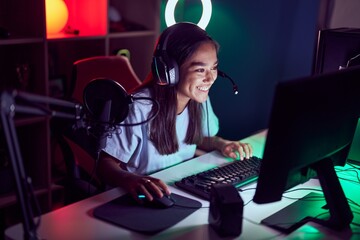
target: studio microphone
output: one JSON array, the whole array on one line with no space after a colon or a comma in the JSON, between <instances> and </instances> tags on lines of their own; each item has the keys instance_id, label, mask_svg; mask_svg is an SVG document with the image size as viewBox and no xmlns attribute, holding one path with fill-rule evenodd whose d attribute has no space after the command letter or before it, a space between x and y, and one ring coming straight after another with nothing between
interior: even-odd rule
<instances>
[{"instance_id":1,"label":"studio microphone","mask_svg":"<svg viewBox=\"0 0 360 240\"><path fill-rule=\"evenodd\" d=\"M87 129L88 135L90 135L96 139L94 148L95 152L94 153L98 159L101 150L106 147L106 140L108 136L116 127L116 125L120 123L128 116L129 106L132 102L131 95L128 95L125 89L118 83L110 79L105 79L99 78L91 81L86 86L83 93L83 99L87 121Z\"/></svg>"},{"instance_id":2,"label":"studio microphone","mask_svg":"<svg viewBox=\"0 0 360 240\"><path fill-rule=\"evenodd\" d=\"M233 88L233 91L236 96L238 93L238 88L236 84L235 83L232 78L225 73L220 70L218 70L218 75L224 78L226 78L230 80L232 84Z\"/></svg>"},{"instance_id":3,"label":"studio microphone","mask_svg":"<svg viewBox=\"0 0 360 240\"><path fill-rule=\"evenodd\" d=\"M129 110L129 106L133 101L132 96L128 94L124 88L117 82L113 80L104 78L97 78L88 83L85 88L83 92L83 100L85 109L90 119L101 122L101 117L104 123L105 122L111 125L115 125L120 123L127 117ZM106 113L104 112L106 109Z\"/></svg>"},{"instance_id":4,"label":"studio microphone","mask_svg":"<svg viewBox=\"0 0 360 240\"><path fill-rule=\"evenodd\" d=\"M127 92L119 83L111 79L101 78L96 78L89 82L86 86L83 92L84 111L86 116L86 123L82 125L87 128L88 135L92 135L96 140L96 150L95 154L98 156L102 149L106 148L106 138L110 135L120 126L134 126L143 124L155 118L160 109L159 104L156 100L148 97L135 97ZM122 123L128 115L131 103L138 100L143 100L146 102L151 101L155 109L154 113L146 119L142 121L134 123Z\"/></svg>"},{"instance_id":5,"label":"studio microphone","mask_svg":"<svg viewBox=\"0 0 360 240\"><path fill-rule=\"evenodd\" d=\"M98 120L96 125L94 126L93 127L95 132L96 132L95 136L97 136L98 140L95 147L96 147L96 151L95 153L98 160L99 156L102 149L106 147L106 140L111 127L112 126L108 124L111 122L111 117L110 119L111 114L111 110L112 100L108 99L104 102L103 107L103 109Z\"/></svg>"}]
</instances>

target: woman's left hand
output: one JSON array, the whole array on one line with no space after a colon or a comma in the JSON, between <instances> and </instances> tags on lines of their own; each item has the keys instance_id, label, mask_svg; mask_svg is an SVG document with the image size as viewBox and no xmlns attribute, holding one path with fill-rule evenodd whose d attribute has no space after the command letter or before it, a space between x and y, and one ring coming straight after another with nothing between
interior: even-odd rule
<instances>
[{"instance_id":1,"label":"woman's left hand","mask_svg":"<svg viewBox=\"0 0 360 240\"><path fill-rule=\"evenodd\" d=\"M240 158L240 160L243 160L245 158L249 158L253 156L253 151L252 146L248 143L244 143L236 141L230 141L225 143L221 150L221 152L224 156L236 159Z\"/></svg>"}]
</instances>

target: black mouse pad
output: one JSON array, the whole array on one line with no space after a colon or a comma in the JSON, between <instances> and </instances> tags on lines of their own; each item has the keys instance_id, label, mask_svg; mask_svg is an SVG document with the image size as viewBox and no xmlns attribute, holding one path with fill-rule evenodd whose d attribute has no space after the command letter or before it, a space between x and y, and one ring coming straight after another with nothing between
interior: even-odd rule
<instances>
[{"instance_id":1,"label":"black mouse pad","mask_svg":"<svg viewBox=\"0 0 360 240\"><path fill-rule=\"evenodd\" d=\"M172 193L172 198L176 201L173 207L163 209L151 208L137 204L133 198L128 194L122 196L98 207L94 209L93 213L96 218L107 221L130 230L148 234L153 234L166 229L174 225L188 216L198 209L201 208L202 204L195 200Z\"/></svg>"}]
</instances>

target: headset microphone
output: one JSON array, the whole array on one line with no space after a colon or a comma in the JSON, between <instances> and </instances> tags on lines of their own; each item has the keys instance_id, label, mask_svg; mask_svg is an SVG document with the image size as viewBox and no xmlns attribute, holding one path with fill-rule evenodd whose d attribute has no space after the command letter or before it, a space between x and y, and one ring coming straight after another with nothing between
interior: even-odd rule
<instances>
[{"instance_id":1,"label":"headset microphone","mask_svg":"<svg viewBox=\"0 0 360 240\"><path fill-rule=\"evenodd\" d=\"M236 84L235 83L232 78L225 73L219 70L218 71L218 75L224 78L226 78L230 80L233 86L233 91L236 96L238 93L238 88Z\"/></svg>"}]
</instances>

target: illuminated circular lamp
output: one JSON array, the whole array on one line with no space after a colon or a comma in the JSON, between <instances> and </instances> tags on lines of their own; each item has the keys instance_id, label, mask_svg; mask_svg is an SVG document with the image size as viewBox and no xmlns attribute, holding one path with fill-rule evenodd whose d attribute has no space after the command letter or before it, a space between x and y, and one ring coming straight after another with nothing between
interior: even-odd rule
<instances>
[{"instance_id":1,"label":"illuminated circular lamp","mask_svg":"<svg viewBox=\"0 0 360 240\"><path fill-rule=\"evenodd\" d=\"M201 0L203 9L201 18L197 24L197 25L203 29L205 29L207 26L210 20L212 12L212 5L211 0ZM174 14L175 12L175 8L178 1L179 0L169 0L165 8L165 21L167 26L170 26L176 23Z\"/></svg>"},{"instance_id":2,"label":"illuminated circular lamp","mask_svg":"<svg viewBox=\"0 0 360 240\"><path fill-rule=\"evenodd\" d=\"M46 0L45 4L46 8L46 29L48 34L52 34L60 32L65 26L68 20L69 12L68 14L68 9L65 2L62 0Z\"/></svg>"}]
</instances>

